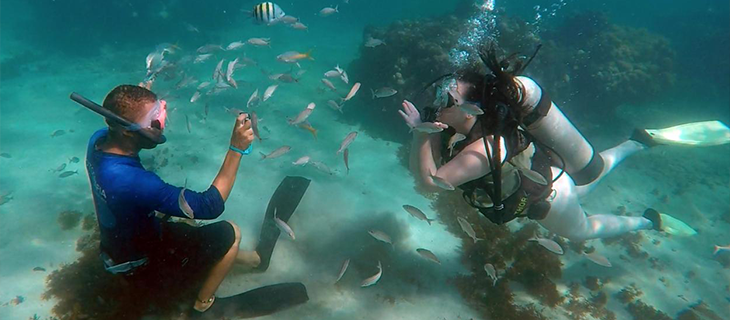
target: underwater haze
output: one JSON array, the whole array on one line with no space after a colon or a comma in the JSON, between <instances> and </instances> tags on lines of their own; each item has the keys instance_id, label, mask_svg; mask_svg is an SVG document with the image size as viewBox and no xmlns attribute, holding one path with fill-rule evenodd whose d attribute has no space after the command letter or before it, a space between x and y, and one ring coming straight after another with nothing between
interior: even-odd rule
<instances>
[{"instance_id":1,"label":"underwater haze","mask_svg":"<svg viewBox=\"0 0 730 320\"><path fill-rule=\"evenodd\" d=\"M99 104L119 84L145 85L167 103L166 142L139 153L141 164L169 184L200 192L208 189L229 149L232 128L239 112L257 113L258 129L251 154L242 157L236 181L222 215L214 220L186 221L197 226L225 220L240 226L240 250L256 249L271 196L286 176L302 176L312 181L287 225L296 236L281 232L267 272L231 271L216 292L218 303L254 288L288 282L305 284L309 301L267 314L239 314L228 318L260 316L264 319L677 319L730 320L730 138L714 145L658 145L628 157L580 203L585 213L640 217L649 207L676 219L683 230L642 230L602 239L570 240L545 229L538 221L522 217L498 226L465 202L460 189L431 192L419 186L409 167L412 133L399 113L404 100L417 101L422 89L440 76L479 62L478 49L491 43L501 55L527 59L540 48L523 74L535 80L598 152L627 141L635 128L665 128L692 122L715 121L730 125L730 1L430 0L309 0L273 2L294 20L259 21L253 1L124 0L3 0L0 4L0 221L0 319L103 319L129 311L129 318L186 319L196 297L184 296L159 304L149 291L152 307L122 304L129 292L108 289L123 282L105 272L99 254L99 229L86 166L86 152L90 136L107 125L102 117L69 99L73 91ZM284 145L291 148L281 155L270 155ZM255 301L268 304L273 296Z\"/></svg>"}]
</instances>

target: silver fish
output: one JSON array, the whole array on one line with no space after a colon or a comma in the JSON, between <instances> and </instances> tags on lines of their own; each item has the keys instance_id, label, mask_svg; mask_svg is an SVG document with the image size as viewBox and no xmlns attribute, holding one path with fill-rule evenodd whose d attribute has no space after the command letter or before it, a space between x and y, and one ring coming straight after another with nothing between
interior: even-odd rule
<instances>
[{"instance_id":1,"label":"silver fish","mask_svg":"<svg viewBox=\"0 0 730 320\"><path fill-rule=\"evenodd\" d=\"M309 163L310 159L310 157L308 156L303 156L298 159L295 161L291 163L294 165L298 165L303 166Z\"/></svg>"},{"instance_id":2,"label":"silver fish","mask_svg":"<svg viewBox=\"0 0 730 320\"><path fill-rule=\"evenodd\" d=\"M300 22L296 22L292 24L291 23L291 28L295 29L296 30L308 30L308 27L304 24Z\"/></svg>"},{"instance_id":3,"label":"silver fish","mask_svg":"<svg viewBox=\"0 0 730 320\"><path fill-rule=\"evenodd\" d=\"M369 230L368 233L374 238L382 242L384 242L392 245L392 242L391 237L382 231L378 230Z\"/></svg>"},{"instance_id":4,"label":"silver fish","mask_svg":"<svg viewBox=\"0 0 730 320\"><path fill-rule=\"evenodd\" d=\"M220 78L222 74L222 67L224 63L225 59L221 59L214 70L212 77L212 79L218 81Z\"/></svg>"},{"instance_id":5,"label":"silver fish","mask_svg":"<svg viewBox=\"0 0 730 320\"><path fill-rule=\"evenodd\" d=\"M61 178L65 178L71 176L75 174L78 174L78 170L73 170L75 171L66 171L60 174L59 177Z\"/></svg>"},{"instance_id":6,"label":"silver fish","mask_svg":"<svg viewBox=\"0 0 730 320\"><path fill-rule=\"evenodd\" d=\"M291 83L298 82L298 79L294 78L291 74L287 73L283 74L282 74L276 79L278 80L285 83Z\"/></svg>"},{"instance_id":7,"label":"silver fish","mask_svg":"<svg viewBox=\"0 0 730 320\"><path fill-rule=\"evenodd\" d=\"M333 100L328 100L327 102L328 106L329 106L333 109L340 112L341 113L343 113L342 106L343 105L340 105L336 102Z\"/></svg>"},{"instance_id":8,"label":"silver fish","mask_svg":"<svg viewBox=\"0 0 730 320\"><path fill-rule=\"evenodd\" d=\"M281 16L278 20L286 24L291 24L296 22L300 20L299 19L293 16L287 15Z\"/></svg>"},{"instance_id":9,"label":"silver fish","mask_svg":"<svg viewBox=\"0 0 730 320\"><path fill-rule=\"evenodd\" d=\"M435 133L443 131L444 129L443 127L432 122L422 122L415 127L411 129L411 132L416 131L431 134L431 133Z\"/></svg>"},{"instance_id":10,"label":"silver fish","mask_svg":"<svg viewBox=\"0 0 730 320\"><path fill-rule=\"evenodd\" d=\"M276 216L277 212L277 208L275 206L274 211L273 218L276 224L280 230L288 234L291 239L295 241L295 235L292 229L291 228L287 223L280 219Z\"/></svg>"},{"instance_id":11,"label":"silver fish","mask_svg":"<svg viewBox=\"0 0 730 320\"><path fill-rule=\"evenodd\" d=\"M277 88L279 84L275 84L268 87L265 91L263 96L262 101L265 101L269 99L273 94Z\"/></svg>"},{"instance_id":12,"label":"silver fish","mask_svg":"<svg viewBox=\"0 0 730 320\"><path fill-rule=\"evenodd\" d=\"M185 116L187 129L188 133L191 133L191 126L188 115L186 114Z\"/></svg>"},{"instance_id":13,"label":"silver fish","mask_svg":"<svg viewBox=\"0 0 730 320\"><path fill-rule=\"evenodd\" d=\"M336 87L334 86L332 82L325 78L324 78L320 81L326 86L333 91L337 91Z\"/></svg>"},{"instance_id":14,"label":"silver fish","mask_svg":"<svg viewBox=\"0 0 730 320\"><path fill-rule=\"evenodd\" d=\"M382 40L370 37L369 37L364 46L367 47L373 48L381 45L385 45L386 43L383 41Z\"/></svg>"},{"instance_id":15,"label":"silver fish","mask_svg":"<svg viewBox=\"0 0 730 320\"><path fill-rule=\"evenodd\" d=\"M436 219L430 219L419 209L413 206L409 205L403 205L403 208L411 215L416 218L420 220L425 221L430 225L432 224L430 223Z\"/></svg>"},{"instance_id":16,"label":"silver fish","mask_svg":"<svg viewBox=\"0 0 730 320\"><path fill-rule=\"evenodd\" d=\"M63 171L66 167L67 165L66 163L62 163L62 164L57 167L58 168L52 169L50 170L55 173Z\"/></svg>"},{"instance_id":17,"label":"silver fish","mask_svg":"<svg viewBox=\"0 0 730 320\"><path fill-rule=\"evenodd\" d=\"M356 96L355 95L358 91L361 85L360 83L355 83L346 97L342 99L342 102L347 101L349 101L352 97Z\"/></svg>"},{"instance_id":18,"label":"silver fish","mask_svg":"<svg viewBox=\"0 0 730 320\"><path fill-rule=\"evenodd\" d=\"M354 131L349 133L341 143L339 150L335 153L337 154L341 153L343 151L348 148L350 144L354 141L357 136L358 132Z\"/></svg>"},{"instance_id":19,"label":"silver fish","mask_svg":"<svg viewBox=\"0 0 730 320\"><path fill-rule=\"evenodd\" d=\"M259 130L258 127L258 120L259 122L256 112L252 111L251 114L251 127L253 131L255 137L258 138L259 141L262 141L262 138L260 136Z\"/></svg>"},{"instance_id":20,"label":"silver fish","mask_svg":"<svg viewBox=\"0 0 730 320\"><path fill-rule=\"evenodd\" d=\"M434 184L440 188L451 191L455 190L455 187L451 184L442 178L437 176L431 175Z\"/></svg>"},{"instance_id":21,"label":"silver fish","mask_svg":"<svg viewBox=\"0 0 730 320\"><path fill-rule=\"evenodd\" d=\"M245 45L245 43L240 41L236 41L231 43L225 49L226 51L235 50L241 48Z\"/></svg>"},{"instance_id":22,"label":"silver fish","mask_svg":"<svg viewBox=\"0 0 730 320\"><path fill-rule=\"evenodd\" d=\"M193 210L188 203L185 198L184 193L186 189L182 188L179 194L178 201L178 205L180 210L190 219L194 219L194 214Z\"/></svg>"},{"instance_id":23,"label":"silver fish","mask_svg":"<svg viewBox=\"0 0 730 320\"><path fill-rule=\"evenodd\" d=\"M200 91L196 91L193 95L190 100L191 103L193 103L198 100L201 96L201 95Z\"/></svg>"},{"instance_id":24,"label":"silver fish","mask_svg":"<svg viewBox=\"0 0 730 320\"><path fill-rule=\"evenodd\" d=\"M65 130L64 130L58 129L60 130L56 130L50 135L52 138L55 137L61 136L66 134Z\"/></svg>"},{"instance_id":25,"label":"silver fish","mask_svg":"<svg viewBox=\"0 0 730 320\"><path fill-rule=\"evenodd\" d=\"M469 103L464 103L460 105L460 109L467 114L472 115L480 115L484 114L484 111L476 105Z\"/></svg>"},{"instance_id":26,"label":"silver fish","mask_svg":"<svg viewBox=\"0 0 730 320\"><path fill-rule=\"evenodd\" d=\"M247 43L257 46L270 46L270 38L251 38L247 40Z\"/></svg>"},{"instance_id":27,"label":"silver fish","mask_svg":"<svg viewBox=\"0 0 730 320\"><path fill-rule=\"evenodd\" d=\"M434 262L438 264L441 264L440 260L438 258L435 254L428 250L423 248L419 248L417 249L416 250L418 254L419 254L426 259Z\"/></svg>"},{"instance_id":28,"label":"silver fish","mask_svg":"<svg viewBox=\"0 0 730 320\"><path fill-rule=\"evenodd\" d=\"M374 91L371 88L372 98L372 99L381 98L391 97L397 93L397 90L393 89L389 87L384 87L378 89Z\"/></svg>"},{"instance_id":29,"label":"silver fish","mask_svg":"<svg viewBox=\"0 0 730 320\"><path fill-rule=\"evenodd\" d=\"M341 74L345 72L344 71L343 69L338 66L340 65L336 65L335 68L336 71Z\"/></svg>"},{"instance_id":30,"label":"silver fish","mask_svg":"<svg viewBox=\"0 0 730 320\"><path fill-rule=\"evenodd\" d=\"M236 81L233 78L233 74L235 70L235 66L238 61L238 57L234 60L229 62L227 68L227 70L225 76L226 81L234 88L238 88Z\"/></svg>"},{"instance_id":31,"label":"silver fish","mask_svg":"<svg viewBox=\"0 0 730 320\"><path fill-rule=\"evenodd\" d=\"M347 172L348 175L350 170L349 165L349 149L345 149L343 153L343 158L344 162Z\"/></svg>"},{"instance_id":32,"label":"silver fish","mask_svg":"<svg viewBox=\"0 0 730 320\"><path fill-rule=\"evenodd\" d=\"M326 17L339 12L338 10L338 6L334 7L336 8L326 7L324 8L319 11L319 15L322 17Z\"/></svg>"},{"instance_id":33,"label":"silver fish","mask_svg":"<svg viewBox=\"0 0 730 320\"><path fill-rule=\"evenodd\" d=\"M262 160L267 159L271 159L279 157L285 154L291 150L291 146L283 146L268 154L260 153L262 156Z\"/></svg>"},{"instance_id":34,"label":"silver fish","mask_svg":"<svg viewBox=\"0 0 730 320\"><path fill-rule=\"evenodd\" d=\"M345 273L349 265L350 261L350 259L346 259L343 263L339 272L336 281L333 283L335 283L339 282Z\"/></svg>"},{"instance_id":35,"label":"silver fish","mask_svg":"<svg viewBox=\"0 0 730 320\"><path fill-rule=\"evenodd\" d=\"M487 274L493 281L493 286L497 284L496 283L498 279L497 274L495 267L491 264L490 263L486 263L484 266L484 269Z\"/></svg>"},{"instance_id":36,"label":"silver fish","mask_svg":"<svg viewBox=\"0 0 730 320\"><path fill-rule=\"evenodd\" d=\"M77 157L75 156L69 159L69 163L76 163L80 162L80 159Z\"/></svg>"},{"instance_id":37,"label":"silver fish","mask_svg":"<svg viewBox=\"0 0 730 320\"><path fill-rule=\"evenodd\" d=\"M250 107L253 101L258 100L258 94L259 92L258 87L252 94L249 98L246 105L247 108L251 108Z\"/></svg>"},{"instance_id":38,"label":"silver fish","mask_svg":"<svg viewBox=\"0 0 730 320\"><path fill-rule=\"evenodd\" d=\"M223 49L224 48L220 45L211 44L207 44L200 47L195 51L199 54L204 54L211 53L217 51L222 51Z\"/></svg>"},{"instance_id":39,"label":"silver fish","mask_svg":"<svg viewBox=\"0 0 730 320\"><path fill-rule=\"evenodd\" d=\"M204 106L204 113L205 117L203 118L207 118L209 111L209 105L207 102Z\"/></svg>"},{"instance_id":40,"label":"silver fish","mask_svg":"<svg viewBox=\"0 0 730 320\"><path fill-rule=\"evenodd\" d=\"M12 155L8 153L0 153L0 157L7 158L12 158Z\"/></svg>"},{"instance_id":41,"label":"silver fish","mask_svg":"<svg viewBox=\"0 0 730 320\"><path fill-rule=\"evenodd\" d=\"M288 121L290 125L296 125L304 122L310 116L314 109L315 109L316 105L316 104L312 102L310 103L309 103L307 107L299 113L295 119L291 120Z\"/></svg>"},{"instance_id":42,"label":"silver fish","mask_svg":"<svg viewBox=\"0 0 730 320\"><path fill-rule=\"evenodd\" d=\"M206 81L201 83L197 86L197 90L199 91L205 88L211 84L210 82Z\"/></svg>"},{"instance_id":43,"label":"silver fish","mask_svg":"<svg viewBox=\"0 0 730 320\"><path fill-rule=\"evenodd\" d=\"M539 238L536 234L536 236L528 240L530 241L534 241L548 250L556 254L561 255L565 252L563 250L558 243L550 239L544 238Z\"/></svg>"},{"instance_id":44,"label":"silver fish","mask_svg":"<svg viewBox=\"0 0 730 320\"><path fill-rule=\"evenodd\" d=\"M341 73L336 70L331 70L324 73L324 77L329 78L339 77Z\"/></svg>"},{"instance_id":45,"label":"silver fish","mask_svg":"<svg viewBox=\"0 0 730 320\"><path fill-rule=\"evenodd\" d=\"M600 255L595 252L591 252L593 253L583 253L584 256L589 260L599 265L606 267L612 267L612 265L610 261L604 256Z\"/></svg>"},{"instance_id":46,"label":"silver fish","mask_svg":"<svg viewBox=\"0 0 730 320\"><path fill-rule=\"evenodd\" d=\"M469 237L473 239L474 243L482 239L476 237L476 234L470 223L468 221L461 217L457 217L457 220L461 228Z\"/></svg>"},{"instance_id":47,"label":"silver fish","mask_svg":"<svg viewBox=\"0 0 730 320\"><path fill-rule=\"evenodd\" d=\"M450 151L449 155L452 156L454 147L457 143L466 139L466 136L460 133L455 133L449 140L448 144L449 144L448 148Z\"/></svg>"},{"instance_id":48,"label":"silver fish","mask_svg":"<svg viewBox=\"0 0 730 320\"><path fill-rule=\"evenodd\" d=\"M333 175L334 174L329 167L325 164L321 162L315 161L310 161L309 164L319 171L326 174L331 175Z\"/></svg>"},{"instance_id":49,"label":"silver fish","mask_svg":"<svg viewBox=\"0 0 730 320\"><path fill-rule=\"evenodd\" d=\"M197 56L196 57L193 63L196 64L198 64L204 62L210 58L211 56L212 58L212 54L201 54Z\"/></svg>"},{"instance_id":50,"label":"silver fish","mask_svg":"<svg viewBox=\"0 0 730 320\"><path fill-rule=\"evenodd\" d=\"M349 79L347 73L343 70L340 75L341 80L346 84L349 84Z\"/></svg>"},{"instance_id":51,"label":"silver fish","mask_svg":"<svg viewBox=\"0 0 730 320\"><path fill-rule=\"evenodd\" d=\"M378 261L378 269L379 271L374 275L368 278L363 280L361 283L361 287L366 287L371 286L375 284L379 281L382 276L383 268L382 270L382 265L380 261Z\"/></svg>"},{"instance_id":52,"label":"silver fish","mask_svg":"<svg viewBox=\"0 0 730 320\"><path fill-rule=\"evenodd\" d=\"M244 113L243 111L237 108L230 108L224 107L225 111L230 114L237 117L239 114Z\"/></svg>"}]
</instances>

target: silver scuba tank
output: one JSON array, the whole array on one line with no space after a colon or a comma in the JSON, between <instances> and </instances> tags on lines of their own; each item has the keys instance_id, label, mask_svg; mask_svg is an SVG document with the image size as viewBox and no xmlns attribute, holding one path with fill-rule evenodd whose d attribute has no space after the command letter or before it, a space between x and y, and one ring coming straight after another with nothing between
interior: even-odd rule
<instances>
[{"instance_id":1,"label":"silver scuba tank","mask_svg":"<svg viewBox=\"0 0 730 320\"><path fill-rule=\"evenodd\" d=\"M526 108L527 115L524 119L524 129L542 144L548 147L558 154L564 160L564 169L571 177L578 186L587 184L598 178L604 169L604 162L601 156L562 112L556 104L552 102L546 92L532 79L519 75L516 79L521 86L520 104ZM559 166L561 160L557 160Z\"/></svg>"}]
</instances>

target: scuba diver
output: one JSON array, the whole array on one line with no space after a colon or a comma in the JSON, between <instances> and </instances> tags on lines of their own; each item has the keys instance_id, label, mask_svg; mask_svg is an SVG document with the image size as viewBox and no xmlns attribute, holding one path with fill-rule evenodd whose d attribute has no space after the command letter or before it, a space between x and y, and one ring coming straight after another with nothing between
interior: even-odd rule
<instances>
[{"instance_id":1,"label":"scuba diver","mask_svg":"<svg viewBox=\"0 0 730 320\"><path fill-rule=\"evenodd\" d=\"M146 299L178 293L172 290L194 290L196 295L188 301L198 316L203 312L211 317L221 312L242 311L256 315L270 313L308 300L305 287L300 283L289 283L259 288L233 297L216 299L214 294L233 266L239 265L246 269L264 271L268 266L279 231L273 223L273 212L277 210L279 219L288 220L296 208L310 182L302 177L287 177L280 185L269 204L257 248L253 251L239 250L241 235L239 227L231 221L221 221L197 227L187 223L167 221L172 216L187 219L215 220L222 214L234 184L241 158L250 153L253 135L248 114L242 113L236 118L228 149L219 172L206 191L196 192L168 184L155 174L142 166L138 154L143 149L152 149L167 140L163 134L167 115L167 102L146 88L134 85L120 85L107 94L101 106L75 93L70 98L105 117L108 127L95 132L88 143L86 165L100 231L100 256L105 270L140 288L133 293L140 296L135 303L146 303ZM258 303L265 300L274 301L269 303ZM119 318L130 318L129 314Z\"/></svg>"},{"instance_id":2,"label":"scuba diver","mask_svg":"<svg viewBox=\"0 0 730 320\"><path fill-rule=\"evenodd\" d=\"M426 105L422 114L411 101L404 101L399 113L413 132L410 156L410 167L418 183L428 191L459 188L463 191L463 198L493 223L504 224L518 217L527 217L537 221L551 232L574 241L617 236L627 232L648 229L663 230L663 217L671 217L648 208L641 217L606 214L586 215L578 200L587 194L626 157L660 144L715 145L730 142L730 129L718 121L696 123L660 130L636 129L630 139L599 154L565 116L543 88L531 79L520 75L538 52L540 46L530 58L520 60L510 56L499 61L494 46L478 52L485 71L478 66L440 77L425 87L416 103Z\"/></svg>"}]
</instances>

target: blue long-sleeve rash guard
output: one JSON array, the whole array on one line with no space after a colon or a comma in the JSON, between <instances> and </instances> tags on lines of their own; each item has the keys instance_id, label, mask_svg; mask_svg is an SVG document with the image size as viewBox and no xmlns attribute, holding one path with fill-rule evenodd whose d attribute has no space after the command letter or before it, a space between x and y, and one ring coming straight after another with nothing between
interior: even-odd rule
<instances>
[{"instance_id":1,"label":"blue long-sleeve rash guard","mask_svg":"<svg viewBox=\"0 0 730 320\"><path fill-rule=\"evenodd\" d=\"M94 133L90 140L87 148L86 165L93 196L101 237L101 248L116 264L145 258L147 253L160 238L160 223L155 217L155 211L178 217L186 217L179 207L178 199L181 188L166 183L156 174L145 169L137 156L126 156L106 153L96 148L96 144L107 135L109 129L103 128ZM214 219L221 215L224 210L224 201L216 186L212 186L202 193L185 190L185 198L193 210L195 219Z\"/></svg>"}]
</instances>

